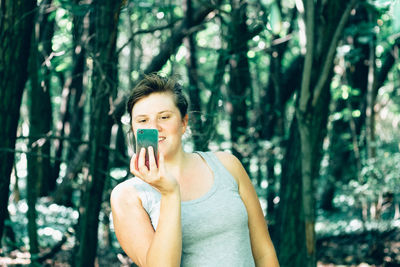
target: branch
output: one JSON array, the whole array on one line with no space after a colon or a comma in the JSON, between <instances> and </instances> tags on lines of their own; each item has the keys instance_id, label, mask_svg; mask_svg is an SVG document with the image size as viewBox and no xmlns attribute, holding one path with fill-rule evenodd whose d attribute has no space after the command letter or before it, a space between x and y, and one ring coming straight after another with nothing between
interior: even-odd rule
<instances>
[{"instance_id":1,"label":"branch","mask_svg":"<svg viewBox=\"0 0 400 267\"><path fill-rule=\"evenodd\" d=\"M306 1L305 25L306 23L306 52L302 77L301 89L300 96L299 105L299 109L302 113L306 111L308 101L310 97L310 85L312 66L313 61L314 39L314 0L303 0ZM300 9L298 13L302 13Z\"/></svg>"},{"instance_id":2,"label":"branch","mask_svg":"<svg viewBox=\"0 0 400 267\"><path fill-rule=\"evenodd\" d=\"M203 22L206 17L214 10L218 7L214 5L204 7L198 11L193 15L192 24L190 28L185 24L183 20L177 23L172 30L173 34L162 46L158 55L154 57L151 62L148 66L144 71L145 75L146 74L154 72L159 71L162 67L181 44L184 37L192 32L193 27L195 27ZM124 113L125 105L128 96L129 95L125 94L113 101L114 109L112 115L117 119Z\"/></svg>"},{"instance_id":3,"label":"branch","mask_svg":"<svg viewBox=\"0 0 400 267\"><path fill-rule=\"evenodd\" d=\"M194 14L192 21L193 25L186 25L182 20L174 27L172 35L169 40L162 44L159 54L155 56L149 65L144 72L146 74L154 72L160 70L168 60L170 58L171 54L175 53L176 49L181 45L183 39L186 35L190 33L189 27L193 27L202 23L209 13L213 11L216 8L208 6L203 8Z\"/></svg>"},{"instance_id":4,"label":"branch","mask_svg":"<svg viewBox=\"0 0 400 267\"><path fill-rule=\"evenodd\" d=\"M340 20L332 39L330 43L330 47L328 48L328 52L325 60L321 74L319 78L315 87L315 93L313 98L312 105L315 107L320 97L322 91L325 86L325 84L328 79L331 69L334 57L336 53L337 45L350 15L351 11L356 4L358 0L351 0L343 14Z\"/></svg>"},{"instance_id":5,"label":"branch","mask_svg":"<svg viewBox=\"0 0 400 267\"><path fill-rule=\"evenodd\" d=\"M29 155L34 157L34 156L38 157L47 158L51 160L62 161L63 161L63 159L59 157L53 156L51 156L48 154L39 153L35 152L27 151L16 149L4 148L0 148L0 152L12 153L14 154L19 153Z\"/></svg>"},{"instance_id":6,"label":"branch","mask_svg":"<svg viewBox=\"0 0 400 267\"><path fill-rule=\"evenodd\" d=\"M164 30L172 27L179 21L183 19L181 18L179 18L169 24L145 30L139 30L131 34L133 35L128 39L128 41L121 46L117 51L117 55L128 45L129 45L131 41L135 38L135 36L140 34L155 33L153 32L160 30Z\"/></svg>"},{"instance_id":7,"label":"branch","mask_svg":"<svg viewBox=\"0 0 400 267\"><path fill-rule=\"evenodd\" d=\"M52 135L42 134L44 135L25 136L21 135L16 137L18 139L32 139L36 142L42 139L43 140L47 141L48 140L55 139L63 141L68 141L71 143L87 144L90 142L80 139L62 136Z\"/></svg>"}]
</instances>

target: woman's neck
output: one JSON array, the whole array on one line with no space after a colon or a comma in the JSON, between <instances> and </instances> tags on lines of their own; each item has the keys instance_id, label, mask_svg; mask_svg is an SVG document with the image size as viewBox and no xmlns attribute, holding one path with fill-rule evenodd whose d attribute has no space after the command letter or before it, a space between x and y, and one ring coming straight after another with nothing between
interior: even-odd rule
<instances>
[{"instance_id":1,"label":"woman's neck","mask_svg":"<svg viewBox=\"0 0 400 267\"><path fill-rule=\"evenodd\" d=\"M177 180L179 181L179 180L182 175L181 175L190 158L190 153L186 153L182 148L176 153L175 153L173 157L165 159L165 166L167 171L174 175Z\"/></svg>"}]
</instances>

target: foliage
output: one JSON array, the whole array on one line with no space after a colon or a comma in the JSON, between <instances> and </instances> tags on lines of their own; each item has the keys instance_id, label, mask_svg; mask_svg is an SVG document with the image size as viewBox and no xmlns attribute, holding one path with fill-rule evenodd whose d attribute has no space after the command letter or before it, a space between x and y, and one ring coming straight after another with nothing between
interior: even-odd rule
<instances>
[{"instance_id":1,"label":"foliage","mask_svg":"<svg viewBox=\"0 0 400 267\"><path fill-rule=\"evenodd\" d=\"M46 248L52 247L61 240L69 228L73 227L77 223L78 217L78 212L72 208L62 206L55 204L48 198L39 198L37 204L38 218L37 218L39 241L41 247ZM29 244L27 234L27 223L26 214L28 207L26 201L23 199L16 203L9 203L10 220L9 223L16 234L17 246L20 247L29 247ZM73 246L70 239L68 246ZM75 231L70 229L69 231Z\"/></svg>"},{"instance_id":2,"label":"foliage","mask_svg":"<svg viewBox=\"0 0 400 267\"><path fill-rule=\"evenodd\" d=\"M399 130L400 120L400 63L398 59L398 43L400 31L400 1L371 0L359 5L368 13L367 18L360 18L354 10L337 50L333 78L330 83L332 98L328 125L329 133L325 140L319 183L333 186L335 190L331 200L335 210L327 212L319 208L316 229L319 237L335 236L345 233L357 233L367 230L376 229L383 231L400 227L399 219L394 219L394 206L400 204L400 134ZM247 43L249 49L245 52L250 65L251 89L246 97L245 107L249 126L242 130L237 144L233 144L230 130L232 105L230 99L228 65L218 70L216 65L221 54L228 63L235 59L229 48L229 28L232 8L230 2L225 0L199 25L191 29L195 34L198 85L202 119L211 117L215 119L214 137L207 146L211 150L231 150L236 145L249 163L248 169L265 212L268 205L275 205L279 214L279 191L285 156L293 148L289 141L298 95L290 81L297 75L301 75L301 71L286 74L303 55L300 46L301 15L296 4L302 1L246 1L247 25L251 35ZM56 20L55 33L51 40L52 52L42 64L49 65L51 70L51 89L53 116L53 131L48 133L52 148L52 161L62 160L61 170L57 177L58 186L69 180L72 190L72 208L53 204L51 198L40 198L37 206L40 247L52 247L60 240L68 228L76 224L81 203L79 198L86 188L88 163L87 156L79 161L80 166L70 181L66 174L75 163L68 157L70 117L65 118L62 109L70 109L72 115L76 108L73 103L67 101L68 80L73 74L75 46L73 32L75 19L87 17L93 11L91 5L78 1L54 0L50 10L55 10L50 17ZM185 12L181 1L141 1L128 1L122 8L118 32L117 50L119 54L118 72L118 101L124 97L174 33L175 26L185 20ZM27 248L26 212L25 189L29 130L29 100L25 94L22 104L15 158L15 168L10 187L13 192L18 185L23 200L9 203L11 219L7 222L17 235L17 246ZM378 92L376 102L372 108L376 111L375 141L372 145L377 149L377 158L368 158L366 137L368 129L365 120L367 102L365 88L351 84L351 78L368 80L367 75L356 76L355 64L374 65L376 74L380 71L388 53L395 56L394 63ZM98 59L91 49L90 43L93 37L88 26L87 38L80 43L87 51L84 61L84 73L78 74L83 77L84 91L80 104L84 106L84 115L81 124L83 132L80 143L88 143L89 124L91 103L87 100L93 89L91 78ZM191 51L184 42L171 55L161 70L164 74L176 75L187 89L189 84L187 61ZM100 220L104 223L99 234L106 232L109 211L108 194L115 185L128 177L128 164L122 168L114 167L106 171L107 182ZM128 140L118 140L115 129L122 124L129 129L127 114L120 116L113 114L115 122L111 138L115 141L109 148L112 157L119 157L129 163ZM335 160L344 155L348 156L339 168L343 170L339 175L331 173ZM360 46L373 44L374 62L367 62L369 57ZM191 135L185 137L184 144L187 151L195 150ZM55 156L56 140L65 145L60 159ZM269 127L274 129L271 137L260 139L260 132ZM273 186L276 196L267 205L269 190ZM214 89L214 78L222 76L222 85ZM213 96L218 100L215 108L207 109ZM194 1L197 9L210 1ZM63 122L66 133L62 136L57 136ZM119 248L113 235L111 247ZM327 188L323 186L317 189L320 195ZM110 115L118 104L114 102L111 106ZM272 168L266 165L271 158L274 162ZM370 211L373 206L376 210L374 217ZM280 99L276 94L289 94ZM356 124L356 130L351 130L351 123ZM117 142L122 143L122 149L118 149ZM79 151L71 151L74 157ZM283 86L274 88L274 83ZM272 123L266 124L267 119L271 119ZM342 128L333 125L341 123Z\"/></svg>"}]
</instances>

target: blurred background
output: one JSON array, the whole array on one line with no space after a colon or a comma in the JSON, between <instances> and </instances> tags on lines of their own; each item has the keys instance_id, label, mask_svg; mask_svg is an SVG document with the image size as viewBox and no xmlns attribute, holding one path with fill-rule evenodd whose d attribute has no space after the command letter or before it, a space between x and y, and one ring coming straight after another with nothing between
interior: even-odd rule
<instances>
[{"instance_id":1,"label":"blurred background","mask_svg":"<svg viewBox=\"0 0 400 267\"><path fill-rule=\"evenodd\" d=\"M182 83L190 100L190 131L184 138L185 150L228 150L240 159L250 175L260 199L281 266L400 266L400 64L399 57L400 35L400 1L380 0L117 0L0 0L0 266L134 266L121 249L115 237L110 214L109 194L114 186L129 178L129 161L132 154L129 120L125 105L129 92L143 75L154 72L174 77Z\"/></svg>"}]
</instances>

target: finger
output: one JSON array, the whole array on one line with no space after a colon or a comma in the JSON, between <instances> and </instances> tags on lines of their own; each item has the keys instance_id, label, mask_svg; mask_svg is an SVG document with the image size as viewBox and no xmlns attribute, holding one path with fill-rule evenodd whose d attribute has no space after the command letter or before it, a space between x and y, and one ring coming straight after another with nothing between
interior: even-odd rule
<instances>
[{"instance_id":1,"label":"finger","mask_svg":"<svg viewBox=\"0 0 400 267\"><path fill-rule=\"evenodd\" d=\"M138 169L140 172L147 171L148 171L147 166L146 168L145 163L146 150L145 148L141 148L140 152L139 153L138 165Z\"/></svg>"},{"instance_id":2,"label":"finger","mask_svg":"<svg viewBox=\"0 0 400 267\"><path fill-rule=\"evenodd\" d=\"M158 169L157 168L156 161L154 153L154 150L152 146L150 146L148 147L149 161L149 167L150 171Z\"/></svg>"},{"instance_id":3,"label":"finger","mask_svg":"<svg viewBox=\"0 0 400 267\"><path fill-rule=\"evenodd\" d=\"M137 163L138 163L137 161L138 159L137 154L134 154L131 159L130 162L130 172L135 176L140 176L140 173L138 172Z\"/></svg>"}]
</instances>

